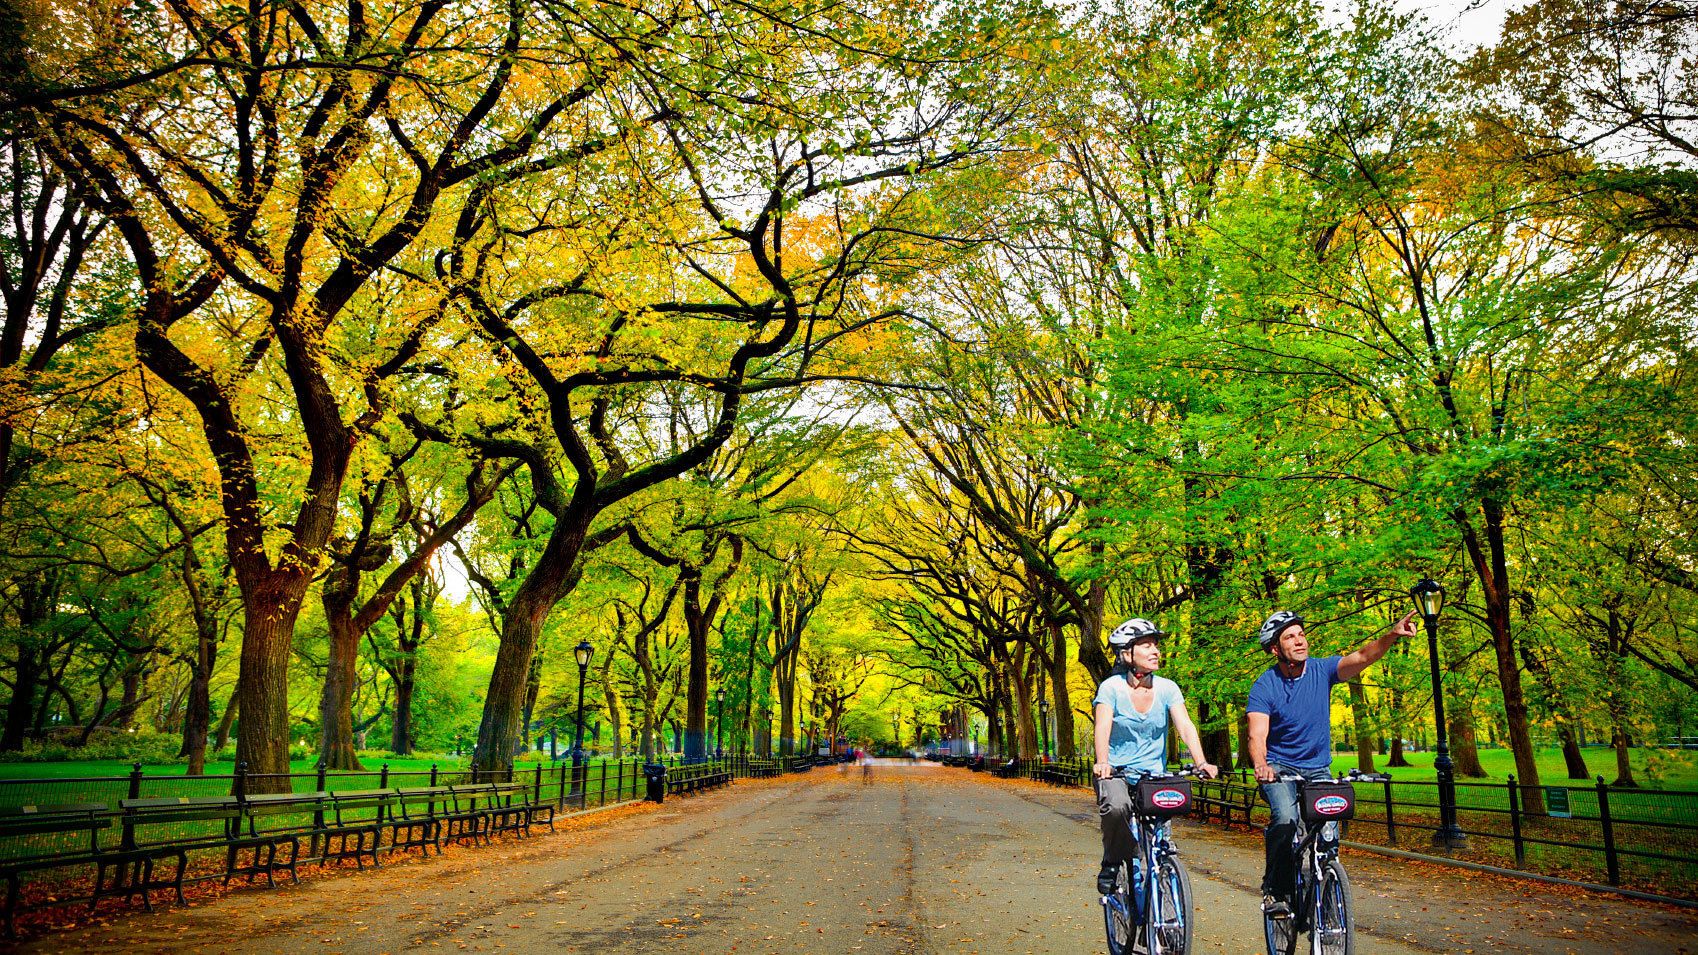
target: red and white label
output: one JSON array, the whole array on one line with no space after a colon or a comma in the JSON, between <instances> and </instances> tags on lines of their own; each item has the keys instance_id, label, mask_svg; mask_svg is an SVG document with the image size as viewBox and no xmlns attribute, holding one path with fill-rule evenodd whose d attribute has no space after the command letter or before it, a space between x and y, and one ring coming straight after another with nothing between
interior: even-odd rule
<instances>
[{"instance_id":1,"label":"red and white label","mask_svg":"<svg viewBox=\"0 0 1698 955\"><path fill-rule=\"evenodd\" d=\"M1313 805L1314 812L1321 815L1334 815L1344 812L1350 808L1350 801L1343 796L1329 795L1316 799Z\"/></svg>"},{"instance_id":2,"label":"red and white label","mask_svg":"<svg viewBox=\"0 0 1698 955\"><path fill-rule=\"evenodd\" d=\"M1152 793L1150 798L1153 805L1160 809L1174 809L1182 807L1189 801L1185 793L1174 789L1163 789Z\"/></svg>"}]
</instances>

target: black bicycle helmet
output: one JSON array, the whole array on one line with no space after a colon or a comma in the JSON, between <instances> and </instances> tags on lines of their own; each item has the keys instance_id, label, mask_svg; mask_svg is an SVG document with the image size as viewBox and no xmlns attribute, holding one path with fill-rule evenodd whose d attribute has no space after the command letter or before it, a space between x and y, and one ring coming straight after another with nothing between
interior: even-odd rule
<instances>
[{"instance_id":1,"label":"black bicycle helmet","mask_svg":"<svg viewBox=\"0 0 1698 955\"><path fill-rule=\"evenodd\" d=\"M1151 638L1161 638L1169 635L1151 622L1142 618L1131 618L1122 623L1113 630L1108 638L1110 646L1118 650L1140 639Z\"/></svg>"},{"instance_id":2,"label":"black bicycle helmet","mask_svg":"<svg viewBox=\"0 0 1698 955\"><path fill-rule=\"evenodd\" d=\"M1299 615L1290 611L1281 610L1275 612L1268 617L1261 626L1258 633L1258 641L1261 649L1266 650L1273 646L1283 632L1291 626L1305 624L1304 619Z\"/></svg>"}]
</instances>

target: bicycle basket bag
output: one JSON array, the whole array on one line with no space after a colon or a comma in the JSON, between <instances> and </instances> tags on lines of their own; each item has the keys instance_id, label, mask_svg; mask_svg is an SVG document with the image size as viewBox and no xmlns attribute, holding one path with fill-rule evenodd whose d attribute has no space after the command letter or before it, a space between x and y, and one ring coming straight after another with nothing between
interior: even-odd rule
<instances>
[{"instance_id":1,"label":"bicycle basket bag","mask_svg":"<svg viewBox=\"0 0 1698 955\"><path fill-rule=\"evenodd\" d=\"M1311 782L1303 785L1301 792L1302 816L1306 823L1315 824L1352 818L1354 814L1354 787L1351 783Z\"/></svg>"},{"instance_id":2,"label":"bicycle basket bag","mask_svg":"<svg viewBox=\"0 0 1698 955\"><path fill-rule=\"evenodd\" d=\"M1188 814L1192 804L1191 782L1187 779L1142 779L1134 786L1134 799L1137 812L1142 815L1161 817L1170 817Z\"/></svg>"}]
</instances>

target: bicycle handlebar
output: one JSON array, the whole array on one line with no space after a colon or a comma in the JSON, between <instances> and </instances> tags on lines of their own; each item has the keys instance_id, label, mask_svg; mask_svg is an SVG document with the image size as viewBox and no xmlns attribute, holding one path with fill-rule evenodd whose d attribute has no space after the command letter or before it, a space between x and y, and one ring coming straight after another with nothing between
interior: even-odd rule
<instances>
[{"instance_id":1,"label":"bicycle handlebar","mask_svg":"<svg viewBox=\"0 0 1698 955\"><path fill-rule=\"evenodd\" d=\"M1185 777L1206 778L1194 764L1186 764L1173 771L1156 772L1142 771L1117 771L1112 775L1132 781L1146 778L1157 779Z\"/></svg>"},{"instance_id":2,"label":"bicycle handlebar","mask_svg":"<svg viewBox=\"0 0 1698 955\"><path fill-rule=\"evenodd\" d=\"M1289 773L1278 773L1276 782L1323 782L1338 783L1361 782L1390 782L1392 777L1388 774L1380 773L1366 773L1353 769L1340 776L1312 780L1308 777L1299 774Z\"/></svg>"}]
</instances>

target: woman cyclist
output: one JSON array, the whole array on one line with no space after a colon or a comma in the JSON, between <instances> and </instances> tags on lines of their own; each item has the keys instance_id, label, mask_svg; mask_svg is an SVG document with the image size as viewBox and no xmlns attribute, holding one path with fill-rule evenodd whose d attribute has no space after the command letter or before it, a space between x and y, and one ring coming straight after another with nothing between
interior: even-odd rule
<instances>
[{"instance_id":1,"label":"woman cyclist","mask_svg":"<svg viewBox=\"0 0 1698 955\"><path fill-rule=\"evenodd\" d=\"M1116 658L1116 670L1099 686L1094 702L1095 779L1103 836L1103 855L1098 881L1099 894L1113 893L1119 864L1137 858L1137 847L1129 823L1133 808L1130 788L1123 774L1164 771L1168 728L1171 721L1201 774L1213 778L1218 768L1204 759L1199 734L1187 711L1181 691L1173 681L1153 675L1161 663L1160 640L1168 635L1146 619L1132 618L1117 626L1108 639Z\"/></svg>"}]
</instances>

